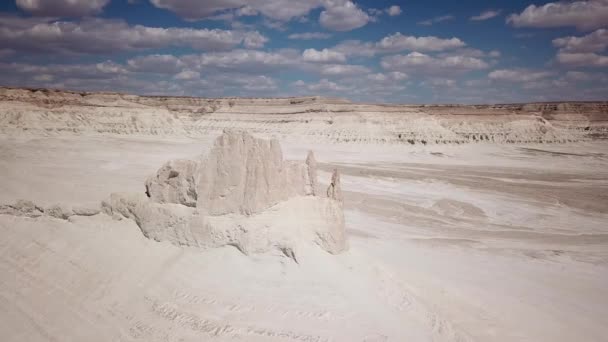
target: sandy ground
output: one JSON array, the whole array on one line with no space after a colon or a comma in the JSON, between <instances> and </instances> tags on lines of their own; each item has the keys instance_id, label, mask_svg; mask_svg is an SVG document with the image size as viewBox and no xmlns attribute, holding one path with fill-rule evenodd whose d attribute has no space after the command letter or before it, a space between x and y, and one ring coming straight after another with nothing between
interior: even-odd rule
<instances>
[{"instance_id":1,"label":"sandy ground","mask_svg":"<svg viewBox=\"0 0 608 342\"><path fill-rule=\"evenodd\" d=\"M608 329L608 142L593 142L564 145L496 145L474 144L457 146L305 145L287 142L283 142L286 157L303 159L308 148L314 149L323 171L319 179L328 179L330 170L336 167L342 171L347 225L351 247L348 252L334 257L315 247L305 251L298 265L283 255L268 254L248 257L231 247L204 251L147 240L132 221L115 221L104 215L57 220L48 217L33 219L0 214L0 341L534 341L605 341ZM62 203L95 206L112 191L143 191L143 180L168 159L195 156L206 151L211 140L153 140L149 138L4 138L0 138L0 203L10 203L22 197L43 205Z\"/></svg>"}]
</instances>

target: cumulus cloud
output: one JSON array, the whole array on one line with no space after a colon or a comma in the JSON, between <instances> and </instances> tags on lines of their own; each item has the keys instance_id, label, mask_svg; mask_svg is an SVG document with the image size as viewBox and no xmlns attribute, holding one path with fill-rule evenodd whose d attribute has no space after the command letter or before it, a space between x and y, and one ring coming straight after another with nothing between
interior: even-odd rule
<instances>
[{"instance_id":1,"label":"cumulus cloud","mask_svg":"<svg viewBox=\"0 0 608 342\"><path fill-rule=\"evenodd\" d=\"M172 55L164 55L152 54L154 55L139 56L128 60L127 63L129 70L136 72L156 73L167 74L173 74L184 68L184 63L178 58Z\"/></svg>"},{"instance_id":2,"label":"cumulus cloud","mask_svg":"<svg viewBox=\"0 0 608 342\"><path fill-rule=\"evenodd\" d=\"M327 49L320 50L310 49L306 49L302 54L303 60L307 62L327 63L332 62L346 62L346 56L340 52Z\"/></svg>"},{"instance_id":3,"label":"cumulus cloud","mask_svg":"<svg viewBox=\"0 0 608 342\"><path fill-rule=\"evenodd\" d=\"M574 67L608 67L608 56L600 55L592 52L586 53L578 53L558 52L556 59L558 63L564 65Z\"/></svg>"},{"instance_id":4,"label":"cumulus cloud","mask_svg":"<svg viewBox=\"0 0 608 342\"><path fill-rule=\"evenodd\" d=\"M88 64L60 64L38 65L18 63L0 63L0 70L4 75L13 74L17 74L24 75L28 77L33 77L39 75L49 75L49 78L68 78L66 77L85 79L96 79L105 78L128 74L130 72L123 65L110 61L105 61L100 63Z\"/></svg>"},{"instance_id":5,"label":"cumulus cloud","mask_svg":"<svg viewBox=\"0 0 608 342\"><path fill-rule=\"evenodd\" d=\"M405 80L409 77L406 73L394 71L395 72L381 73L376 73L367 75L367 80L379 83L392 83L396 81L401 81Z\"/></svg>"},{"instance_id":6,"label":"cumulus cloud","mask_svg":"<svg viewBox=\"0 0 608 342\"><path fill-rule=\"evenodd\" d=\"M231 9L237 9L246 5L245 1L239 0L212 0L203 2L192 0L149 0L153 5L159 8L166 9L171 11L186 19L194 20L209 17L218 12Z\"/></svg>"},{"instance_id":7,"label":"cumulus cloud","mask_svg":"<svg viewBox=\"0 0 608 342\"><path fill-rule=\"evenodd\" d=\"M319 93L326 91L334 92L338 91L342 91L349 90L349 88L338 84L327 79L321 79L320 81L316 83L306 84L304 82L305 87L310 91L314 92ZM299 84L302 85L302 83Z\"/></svg>"},{"instance_id":8,"label":"cumulus cloud","mask_svg":"<svg viewBox=\"0 0 608 342\"><path fill-rule=\"evenodd\" d=\"M589 34L581 37L571 36L559 38L553 40L553 45L567 52L577 52L581 53L594 52L600 52L606 50L608 47L608 29L599 29Z\"/></svg>"},{"instance_id":9,"label":"cumulus cloud","mask_svg":"<svg viewBox=\"0 0 608 342\"><path fill-rule=\"evenodd\" d=\"M190 70L183 70L175 75L173 79L180 80L195 80L200 78L200 73L196 71Z\"/></svg>"},{"instance_id":10,"label":"cumulus cloud","mask_svg":"<svg viewBox=\"0 0 608 342\"><path fill-rule=\"evenodd\" d=\"M111 0L16 0L16 5L24 11L36 16L72 17L77 17L93 15L99 13Z\"/></svg>"},{"instance_id":11,"label":"cumulus cloud","mask_svg":"<svg viewBox=\"0 0 608 342\"><path fill-rule=\"evenodd\" d=\"M399 71L414 73L437 74L451 74L476 70L481 70L490 67L486 62L478 58L465 56L450 56L443 58L435 57L418 52L413 52L406 55L396 55L384 57L381 62L381 66L386 70Z\"/></svg>"},{"instance_id":12,"label":"cumulus cloud","mask_svg":"<svg viewBox=\"0 0 608 342\"><path fill-rule=\"evenodd\" d=\"M426 26L430 26L434 24L443 22L447 21L452 20L455 18L453 15L442 15L444 16L440 16L418 22L417 24L420 25Z\"/></svg>"},{"instance_id":13,"label":"cumulus cloud","mask_svg":"<svg viewBox=\"0 0 608 342\"><path fill-rule=\"evenodd\" d=\"M366 74L370 72L369 68L359 65L353 65L333 64L328 65L322 65L319 71L323 75L328 76L339 77L359 75Z\"/></svg>"},{"instance_id":14,"label":"cumulus cloud","mask_svg":"<svg viewBox=\"0 0 608 342\"><path fill-rule=\"evenodd\" d=\"M349 31L366 25L370 20L370 16L351 1L346 1L328 0L328 6L325 10L321 12L319 19L320 24L326 28L335 31Z\"/></svg>"},{"instance_id":15,"label":"cumulus cloud","mask_svg":"<svg viewBox=\"0 0 608 342\"><path fill-rule=\"evenodd\" d=\"M476 16L472 16L470 19L472 21L483 21L488 20L495 17L499 16L501 12L500 10L487 10Z\"/></svg>"},{"instance_id":16,"label":"cumulus cloud","mask_svg":"<svg viewBox=\"0 0 608 342\"><path fill-rule=\"evenodd\" d=\"M387 14L390 16L397 16L401 14L402 12L400 6L394 5L386 9Z\"/></svg>"},{"instance_id":17,"label":"cumulus cloud","mask_svg":"<svg viewBox=\"0 0 608 342\"><path fill-rule=\"evenodd\" d=\"M468 54L463 48L467 45L463 41L456 37L448 38L441 38L433 36L425 36L421 37L407 36L398 32L385 37L377 42L364 42L357 40L350 40L344 41L330 49L340 52L347 56L372 57L378 54L392 53L404 51L408 50L413 51L430 51L434 52L458 49L461 55ZM481 52L476 57L481 57L485 55L482 51L475 50Z\"/></svg>"},{"instance_id":18,"label":"cumulus cloud","mask_svg":"<svg viewBox=\"0 0 608 342\"><path fill-rule=\"evenodd\" d=\"M150 27L139 25L132 26L121 20L94 18L85 19L79 22L65 21L55 21L46 18L36 21L30 18L22 18L7 16L2 16L0 22L0 47L33 52L109 54L124 51L161 48L171 46L188 47L198 50L224 50L233 48L240 45L250 48L260 48L269 40L257 31L237 31L214 29L171 28Z\"/></svg>"},{"instance_id":19,"label":"cumulus cloud","mask_svg":"<svg viewBox=\"0 0 608 342\"><path fill-rule=\"evenodd\" d=\"M467 44L457 38L444 39L432 36L422 37L407 36L400 33L395 33L384 38L377 43L376 47L381 50L389 52L404 51L404 50L421 51L439 51L463 47Z\"/></svg>"},{"instance_id":20,"label":"cumulus cloud","mask_svg":"<svg viewBox=\"0 0 608 342\"><path fill-rule=\"evenodd\" d=\"M306 15L313 9L323 6L324 1L318 0L300 0L296 1L286 0L208 0L204 1L194 0L150 0L154 6L171 11L188 20L198 20L212 17L218 13L237 16L252 15L260 14L273 20L284 21L288 21L294 18Z\"/></svg>"},{"instance_id":21,"label":"cumulus cloud","mask_svg":"<svg viewBox=\"0 0 608 342\"><path fill-rule=\"evenodd\" d=\"M432 78L421 82L421 85L426 86L432 88L450 88L455 87L457 83L456 80L443 78Z\"/></svg>"},{"instance_id":22,"label":"cumulus cloud","mask_svg":"<svg viewBox=\"0 0 608 342\"><path fill-rule=\"evenodd\" d=\"M294 40L312 40L323 39L327 39L331 37L331 34L319 32L306 32L304 33L298 33L290 34L287 38Z\"/></svg>"},{"instance_id":23,"label":"cumulus cloud","mask_svg":"<svg viewBox=\"0 0 608 342\"><path fill-rule=\"evenodd\" d=\"M379 52L376 46L373 42L364 42L357 40L347 40L343 41L331 49L337 51L338 51L348 56L371 57Z\"/></svg>"},{"instance_id":24,"label":"cumulus cloud","mask_svg":"<svg viewBox=\"0 0 608 342\"><path fill-rule=\"evenodd\" d=\"M373 19L350 0L300 0L296 1L290 0L211 0L202 2L198 0L150 0L153 5L159 8L166 9L175 13L186 20L198 20L207 18L226 19L230 20L238 16L259 14L265 17L267 25L277 28L283 28L282 24L295 18L302 18L309 14L313 9L322 8L319 21L322 26L333 31L349 31L363 26ZM391 13L395 13L397 9L393 8Z\"/></svg>"},{"instance_id":25,"label":"cumulus cloud","mask_svg":"<svg viewBox=\"0 0 608 342\"><path fill-rule=\"evenodd\" d=\"M608 23L608 0L588 0L588 1L556 2L551 2L541 6L531 5L519 14L511 14L506 21L516 27L535 27L540 28L563 27L575 27L580 30L591 30L603 27Z\"/></svg>"},{"instance_id":26,"label":"cumulus cloud","mask_svg":"<svg viewBox=\"0 0 608 342\"><path fill-rule=\"evenodd\" d=\"M495 58L499 58L501 56L501 52L497 50L493 50L491 51L490 51L488 55L491 57Z\"/></svg>"},{"instance_id":27,"label":"cumulus cloud","mask_svg":"<svg viewBox=\"0 0 608 342\"><path fill-rule=\"evenodd\" d=\"M581 82L595 81L598 80L604 82L608 82L608 76L603 73L595 73L576 71L568 71L565 76L565 79L570 81Z\"/></svg>"},{"instance_id":28,"label":"cumulus cloud","mask_svg":"<svg viewBox=\"0 0 608 342\"><path fill-rule=\"evenodd\" d=\"M501 69L492 71L488 74L488 78L492 80L504 81L513 82L529 82L538 81L552 76L554 74L552 72L544 71L534 71L522 69Z\"/></svg>"},{"instance_id":29,"label":"cumulus cloud","mask_svg":"<svg viewBox=\"0 0 608 342\"><path fill-rule=\"evenodd\" d=\"M298 51L292 50L284 50L273 52L268 52L253 50L239 49L225 52L213 52L196 55L181 56L180 60L189 66L205 70L226 71L235 71L245 73L254 73L275 72L287 67L298 66L301 62L301 56Z\"/></svg>"}]
</instances>

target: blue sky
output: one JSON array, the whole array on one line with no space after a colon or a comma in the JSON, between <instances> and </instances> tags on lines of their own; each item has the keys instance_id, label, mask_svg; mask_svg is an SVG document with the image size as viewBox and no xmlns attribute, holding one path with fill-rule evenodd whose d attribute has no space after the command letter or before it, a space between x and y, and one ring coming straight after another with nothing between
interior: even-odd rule
<instances>
[{"instance_id":1,"label":"blue sky","mask_svg":"<svg viewBox=\"0 0 608 342\"><path fill-rule=\"evenodd\" d=\"M492 103L567 100L607 100L608 89L608 0L548 1L513 0L509 1L464 1L242 0L11 0L0 3L0 85L57 88L63 89L213 97L237 96L254 97L316 95L342 97L356 101L410 103Z\"/></svg>"}]
</instances>

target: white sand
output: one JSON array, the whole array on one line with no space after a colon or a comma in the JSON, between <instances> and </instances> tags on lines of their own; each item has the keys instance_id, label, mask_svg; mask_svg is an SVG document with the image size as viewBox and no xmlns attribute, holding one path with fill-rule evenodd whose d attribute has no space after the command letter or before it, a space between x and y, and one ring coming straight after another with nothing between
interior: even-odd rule
<instances>
[{"instance_id":1,"label":"white sand","mask_svg":"<svg viewBox=\"0 0 608 342\"><path fill-rule=\"evenodd\" d=\"M59 203L55 215L61 217L63 205L94 209L113 192L145 192L144 181L169 159L199 159L223 128L243 128L260 137L279 137L287 160L305 160L309 148L315 151L320 182L328 182L334 167L340 170L349 250L334 256L309 243L297 250L298 263L276 248L246 255L232 246L204 249L148 239L131 219L115 220L104 214L57 219L47 216L33 218L0 213L0 341L172 341L569 341L605 341L608 331L608 141L590 139L608 137L608 114L605 103L562 103L478 106L414 106L358 104L314 97L281 99L207 99L144 97L116 94L92 94L0 88L0 205L26 199L46 208ZM278 228L286 217L270 217Z\"/></svg>"},{"instance_id":2,"label":"white sand","mask_svg":"<svg viewBox=\"0 0 608 342\"><path fill-rule=\"evenodd\" d=\"M315 247L305 251L299 265L276 251L247 257L231 246L206 251L147 240L131 220L115 221L108 216L74 217L67 221L45 217L33 219L0 214L0 340L6 341L479 341L605 341L608 323L608 143L591 142L568 145L481 145L412 147L406 146L283 144L287 158L303 159L309 146L315 150L321 170L319 179L327 180L332 167L341 168L350 251L335 257ZM24 197L46 206L57 202L93 206L114 191L144 192L143 181L168 159L195 157L212 141L101 137L56 137L27 139L3 137L0 143L0 203L9 203Z\"/></svg>"}]
</instances>

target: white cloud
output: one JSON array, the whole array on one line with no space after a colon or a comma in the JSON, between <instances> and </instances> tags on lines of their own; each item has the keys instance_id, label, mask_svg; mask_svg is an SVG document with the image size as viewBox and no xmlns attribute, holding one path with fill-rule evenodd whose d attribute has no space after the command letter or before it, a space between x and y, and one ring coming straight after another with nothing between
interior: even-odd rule
<instances>
[{"instance_id":1,"label":"white cloud","mask_svg":"<svg viewBox=\"0 0 608 342\"><path fill-rule=\"evenodd\" d=\"M166 9L171 11L186 19L192 20L201 19L212 16L214 13L226 10L239 8L246 5L245 1L239 0L210 0L202 2L193 0L149 0L153 5L159 8Z\"/></svg>"},{"instance_id":2,"label":"white cloud","mask_svg":"<svg viewBox=\"0 0 608 342\"><path fill-rule=\"evenodd\" d=\"M323 39L327 39L331 37L331 34L319 32L306 32L304 33L298 33L290 34L287 38L294 40L312 40Z\"/></svg>"},{"instance_id":3,"label":"white cloud","mask_svg":"<svg viewBox=\"0 0 608 342\"><path fill-rule=\"evenodd\" d=\"M332 50L338 51L348 56L372 57L378 52L376 48L374 43L370 42L364 42L357 40L346 40L333 47Z\"/></svg>"},{"instance_id":4,"label":"white cloud","mask_svg":"<svg viewBox=\"0 0 608 342\"><path fill-rule=\"evenodd\" d=\"M501 10L487 10L476 16L473 16L469 19L472 21L484 21L499 16L501 12Z\"/></svg>"},{"instance_id":5,"label":"white cloud","mask_svg":"<svg viewBox=\"0 0 608 342\"><path fill-rule=\"evenodd\" d=\"M85 79L96 79L105 78L128 74L129 72L124 66L111 61L89 64L59 64L39 65L16 63L0 63L0 70L4 75L13 74L18 74L25 75L29 77L33 77L37 75L45 74L55 78L64 78L69 77Z\"/></svg>"},{"instance_id":6,"label":"white cloud","mask_svg":"<svg viewBox=\"0 0 608 342\"><path fill-rule=\"evenodd\" d=\"M398 32L392 35L386 37L379 41L376 45L378 49L388 52L394 52L407 50L418 51L439 51L463 47L467 44L457 38L444 39L432 36L423 37L405 36Z\"/></svg>"},{"instance_id":7,"label":"white cloud","mask_svg":"<svg viewBox=\"0 0 608 342\"><path fill-rule=\"evenodd\" d=\"M196 71L190 70L183 70L174 76L174 79L179 80L192 80L199 79L200 77L200 73Z\"/></svg>"},{"instance_id":8,"label":"white cloud","mask_svg":"<svg viewBox=\"0 0 608 342\"><path fill-rule=\"evenodd\" d=\"M591 30L603 27L608 23L608 0L587 0L589 1L551 2L541 6L530 5L521 14L511 14L506 21L516 27L535 27L540 28L563 27L575 27L580 30Z\"/></svg>"},{"instance_id":9,"label":"white cloud","mask_svg":"<svg viewBox=\"0 0 608 342\"><path fill-rule=\"evenodd\" d=\"M367 79L374 82L381 83L392 83L398 81L402 81L408 78L408 74L401 72L396 71L392 72L384 73L379 73L371 74L367 75Z\"/></svg>"},{"instance_id":10,"label":"white cloud","mask_svg":"<svg viewBox=\"0 0 608 342\"><path fill-rule=\"evenodd\" d=\"M406 73L400 72L389 72L388 74L391 79L399 81L404 80L408 78L408 76Z\"/></svg>"},{"instance_id":11,"label":"white cloud","mask_svg":"<svg viewBox=\"0 0 608 342\"><path fill-rule=\"evenodd\" d=\"M203 1L195 0L151 0L152 4L157 7L169 10L188 20L198 20L212 17L218 13L229 16L233 15L237 16L261 14L270 19L280 21L288 21L294 18L300 17L308 14L311 10L322 6L325 1L319 0L300 0L296 1L288 0L207 0Z\"/></svg>"},{"instance_id":12,"label":"white cloud","mask_svg":"<svg viewBox=\"0 0 608 342\"><path fill-rule=\"evenodd\" d=\"M264 15L272 19L283 21L287 21L307 14L313 9L321 6L322 2L318 0L300 0L296 1L290 0L250 0L247 2L251 2L251 6L259 10Z\"/></svg>"},{"instance_id":13,"label":"white cloud","mask_svg":"<svg viewBox=\"0 0 608 342\"><path fill-rule=\"evenodd\" d=\"M599 29L589 34L581 37L570 36L559 38L553 40L553 45L567 52L578 52L582 53L587 52L600 52L606 50L608 47L608 29Z\"/></svg>"},{"instance_id":14,"label":"white cloud","mask_svg":"<svg viewBox=\"0 0 608 342\"><path fill-rule=\"evenodd\" d=\"M442 51L454 49L461 55L469 55L469 51L473 51L474 49L463 49L467 45L463 41L455 37L446 39L432 36L417 37L404 35L398 32L394 34L387 36L377 42L364 42L357 40L350 40L344 41L330 49L340 52L347 56L372 57L377 54L399 52L407 50L414 51ZM484 53L479 50L475 50L480 52L475 57L483 57Z\"/></svg>"},{"instance_id":15,"label":"white cloud","mask_svg":"<svg viewBox=\"0 0 608 342\"><path fill-rule=\"evenodd\" d=\"M259 12L255 9L249 6L245 6L236 10L235 16L254 16L259 14Z\"/></svg>"},{"instance_id":16,"label":"white cloud","mask_svg":"<svg viewBox=\"0 0 608 342\"><path fill-rule=\"evenodd\" d=\"M557 62L563 65L574 67L608 67L608 56L601 55L594 53L578 53L558 52L556 58Z\"/></svg>"},{"instance_id":17,"label":"white cloud","mask_svg":"<svg viewBox=\"0 0 608 342\"><path fill-rule=\"evenodd\" d=\"M49 19L42 19L36 20L11 16L0 16L0 48L6 48L36 52L71 53L110 54L114 52L161 48L171 46L189 47L199 50L224 50L233 48L240 45L250 48L260 48L269 40L256 31L235 31L215 29L171 28L150 27L139 25L132 26L121 20L90 18L78 22L66 21L53 21Z\"/></svg>"},{"instance_id":18,"label":"white cloud","mask_svg":"<svg viewBox=\"0 0 608 342\"><path fill-rule=\"evenodd\" d=\"M307 62L325 63L336 62L346 62L346 56L340 52L327 49L320 50L310 49L306 49L302 54L303 60Z\"/></svg>"},{"instance_id":19,"label":"white cloud","mask_svg":"<svg viewBox=\"0 0 608 342\"><path fill-rule=\"evenodd\" d=\"M447 21L452 20L455 18L453 15L442 15L444 16L440 16L418 22L417 24L420 25L426 26L430 26L434 24L443 22Z\"/></svg>"},{"instance_id":20,"label":"white cloud","mask_svg":"<svg viewBox=\"0 0 608 342\"><path fill-rule=\"evenodd\" d=\"M493 50L491 51L490 51L488 55L491 57L496 58L500 57L501 56L501 52L497 50Z\"/></svg>"},{"instance_id":21,"label":"white cloud","mask_svg":"<svg viewBox=\"0 0 608 342\"><path fill-rule=\"evenodd\" d=\"M595 73L576 71L568 71L565 76L565 79L570 81L581 82L595 81L608 82L608 76L604 73Z\"/></svg>"},{"instance_id":22,"label":"white cloud","mask_svg":"<svg viewBox=\"0 0 608 342\"><path fill-rule=\"evenodd\" d=\"M401 14L402 12L400 6L394 5L386 9L387 14L390 16L397 16Z\"/></svg>"},{"instance_id":23,"label":"white cloud","mask_svg":"<svg viewBox=\"0 0 608 342\"><path fill-rule=\"evenodd\" d=\"M492 71L488 74L488 78L492 80L504 81L513 82L528 82L537 81L546 78L551 77L553 73L546 71L534 71L522 69L501 69Z\"/></svg>"},{"instance_id":24,"label":"white cloud","mask_svg":"<svg viewBox=\"0 0 608 342\"><path fill-rule=\"evenodd\" d=\"M16 0L16 5L21 9L33 15L40 16L71 17L78 17L92 15L99 13L111 0Z\"/></svg>"},{"instance_id":25,"label":"white cloud","mask_svg":"<svg viewBox=\"0 0 608 342\"><path fill-rule=\"evenodd\" d=\"M450 56L443 58L435 57L417 52L413 52L406 55L396 55L384 57L381 62L381 66L386 70L403 71L413 73L436 74L451 74L476 70L480 70L488 68L488 64L484 61L478 58L463 56Z\"/></svg>"},{"instance_id":26,"label":"white cloud","mask_svg":"<svg viewBox=\"0 0 608 342\"><path fill-rule=\"evenodd\" d=\"M156 54L152 55L139 56L128 60L127 65L130 71L152 73L173 74L184 68L184 63L176 57L172 55L161 55Z\"/></svg>"},{"instance_id":27,"label":"white cloud","mask_svg":"<svg viewBox=\"0 0 608 342\"><path fill-rule=\"evenodd\" d=\"M246 90L256 92L274 90L278 88L276 82L273 78L263 75L258 76L241 78L235 80L237 84L239 84Z\"/></svg>"},{"instance_id":28,"label":"white cloud","mask_svg":"<svg viewBox=\"0 0 608 342\"><path fill-rule=\"evenodd\" d=\"M320 72L322 75L338 77L358 75L366 74L370 72L369 68L359 65L353 65L333 64L321 66Z\"/></svg>"},{"instance_id":29,"label":"white cloud","mask_svg":"<svg viewBox=\"0 0 608 342\"><path fill-rule=\"evenodd\" d=\"M269 39L258 32L257 31L253 31L251 32L247 32L243 37L242 43L244 47L251 48L262 48L269 40Z\"/></svg>"},{"instance_id":30,"label":"white cloud","mask_svg":"<svg viewBox=\"0 0 608 342\"><path fill-rule=\"evenodd\" d=\"M278 71L284 68L297 66L301 64L301 56L298 51L292 50L283 50L275 52L268 52L253 50L247 50L239 49L226 52L218 52L206 53L199 55L189 55L180 57L181 61L192 68L197 68L210 71L229 71L247 73L262 73Z\"/></svg>"},{"instance_id":31,"label":"white cloud","mask_svg":"<svg viewBox=\"0 0 608 342\"><path fill-rule=\"evenodd\" d=\"M309 84L306 86L308 90L315 92L320 93L324 91L344 91L349 89L348 87L342 86L337 84L337 83L330 81L326 79L321 79L319 82L315 83Z\"/></svg>"},{"instance_id":32,"label":"white cloud","mask_svg":"<svg viewBox=\"0 0 608 342\"><path fill-rule=\"evenodd\" d=\"M452 79L440 78L431 78L420 83L424 86L427 86L433 88L450 88L456 86L457 82L456 81Z\"/></svg>"},{"instance_id":33,"label":"white cloud","mask_svg":"<svg viewBox=\"0 0 608 342\"><path fill-rule=\"evenodd\" d=\"M333 31L350 31L361 27L367 24L370 20L370 16L351 1L328 0L329 6L320 14L319 21L322 26Z\"/></svg>"}]
</instances>

